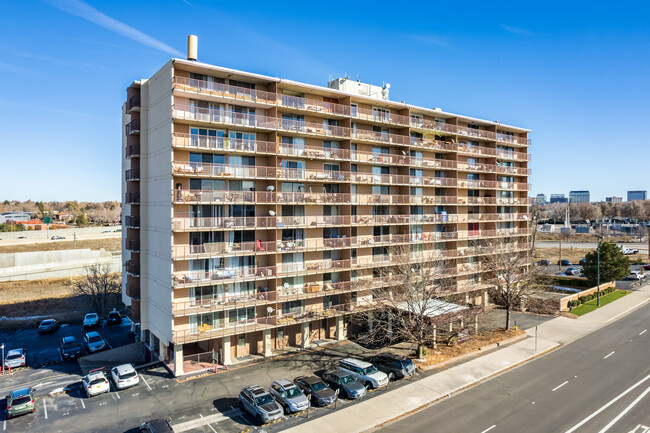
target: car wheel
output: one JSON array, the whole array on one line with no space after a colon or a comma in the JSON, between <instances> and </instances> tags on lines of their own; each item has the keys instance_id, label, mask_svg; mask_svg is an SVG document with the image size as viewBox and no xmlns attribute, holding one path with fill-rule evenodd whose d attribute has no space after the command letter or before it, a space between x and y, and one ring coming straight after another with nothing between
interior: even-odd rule
<instances>
[{"instance_id":1,"label":"car wheel","mask_svg":"<svg viewBox=\"0 0 650 433\"><path fill-rule=\"evenodd\" d=\"M391 381L395 380L396 377L394 372L390 372L388 375L388 379Z\"/></svg>"},{"instance_id":2,"label":"car wheel","mask_svg":"<svg viewBox=\"0 0 650 433\"><path fill-rule=\"evenodd\" d=\"M372 384L370 382L366 382L365 385L366 390L368 390L372 389Z\"/></svg>"},{"instance_id":3,"label":"car wheel","mask_svg":"<svg viewBox=\"0 0 650 433\"><path fill-rule=\"evenodd\" d=\"M285 415L289 415L291 412L290 413L290 409L287 405L286 407L285 405L284 410Z\"/></svg>"},{"instance_id":4,"label":"car wheel","mask_svg":"<svg viewBox=\"0 0 650 433\"><path fill-rule=\"evenodd\" d=\"M263 425L263 420L261 416L261 415L257 414L259 415L256 415L256 421L260 426Z\"/></svg>"}]
</instances>

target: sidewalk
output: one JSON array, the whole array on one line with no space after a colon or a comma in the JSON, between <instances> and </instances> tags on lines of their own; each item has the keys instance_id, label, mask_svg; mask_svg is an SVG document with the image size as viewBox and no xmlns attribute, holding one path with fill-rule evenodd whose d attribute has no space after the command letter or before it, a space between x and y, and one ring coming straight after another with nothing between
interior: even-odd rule
<instances>
[{"instance_id":1,"label":"sidewalk","mask_svg":"<svg viewBox=\"0 0 650 433\"><path fill-rule=\"evenodd\" d=\"M286 430L291 433L314 431L321 433L339 433L362 432L421 408L490 377L578 339L608 324L650 301L650 284L645 284L641 288L618 300L577 319L559 317L546 322L537 327L537 344L534 328L527 330L528 338L496 351L391 391L375 391L381 394L376 397Z\"/></svg>"}]
</instances>

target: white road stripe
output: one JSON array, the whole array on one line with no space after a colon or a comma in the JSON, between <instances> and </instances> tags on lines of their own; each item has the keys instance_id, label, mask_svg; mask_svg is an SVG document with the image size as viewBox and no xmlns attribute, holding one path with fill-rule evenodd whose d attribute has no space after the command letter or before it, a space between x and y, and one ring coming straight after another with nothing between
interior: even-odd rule
<instances>
[{"instance_id":1,"label":"white road stripe","mask_svg":"<svg viewBox=\"0 0 650 433\"><path fill-rule=\"evenodd\" d=\"M604 428L599 431L599 433L604 433L618 421L638 403L642 399L650 392L650 387L648 387L643 393L628 406L616 417L608 424Z\"/></svg>"},{"instance_id":2,"label":"white road stripe","mask_svg":"<svg viewBox=\"0 0 650 433\"><path fill-rule=\"evenodd\" d=\"M6 430L6 420L4 420L3 425L3 430Z\"/></svg>"},{"instance_id":3,"label":"white road stripe","mask_svg":"<svg viewBox=\"0 0 650 433\"><path fill-rule=\"evenodd\" d=\"M560 388L568 383L568 380L564 382L553 389L552 388L552 392L553 392Z\"/></svg>"},{"instance_id":4,"label":"white road stripe","mask_svg":"<svg viewBox=\"0 0 650 433\"><path fill-rule=\"evenodd\" d=\"M144 377L144 375L140 375L140 377L143 381L147 387L149 391L153 391L152 390L148 383Z\"/></svg>"},{"instance_id":5,"label":"white road stripe","mask_svg":"<svg viewBox=\"0 0 650 433\"><path fill-rule=\"evenodd\" d=\"M603 411L620 399L647 380L650 379L650 375L648 375L633 385L613 399L607 403L577 424L570 429L565 432L567 433L572 433Z\"/></svg>"},{"instance_id":6,"label":"white road stripe","mask_svg":"<svg viewBox=\"0 0 650 433\"><path fill-rule=\"evenodd\" d=\"M615 353L615 351L612 351L612 352L605 356L603 359L606 359Z\"/></svg>"},{"instance_id":7,"label":"white road stripe","mask_svg":"<svg viewBox=\"0 0 650 433\"><path fill-rule=\"evenodd\" d=\"M642 335L647 332L647 329L645 329L640 333L638 334L639 336Z\"/></svg>"},{"instance_id":8,"label":"white road stripe","mask_svg":"<svg viewBox=\"0 0 650 433\"><path fill-rule=\"evenodd\" d=\"M611 318L606 321L605 323L609 323L611 321L616 319L621 316L622 316L639 307L643 304L649 301L650 299L646 299L644 300L638 304Z\"/></svg>"},{"instance_id":9,"label":"white road stripe","mask_svg":"<svg viewBox=\"0 0 650 433\"><path fill-rule=\"evenodd\" d=\"M45 419L48 419L47 408L46 404L46 400L43 400L44 413Z\"/></svg>"},{"instance_id":10,"label":"white road stripe","mask_svg":"<svg viewBox=\"0 0 650 433\"><path fill-rule=\"evenodd\" d=\"M208 428L209 426L211 430L215 433L217 433L217 431L209 424L208 423Z\"/></svg>"},{"instance_id":11,"label":"white road stripe","mask_svg":"<svg viewBox=\"0 0 650 433\"><path fill-rule=\"evenodd\" d=\"M495 428L496 426L497 425L492 425L492 426L488 428L482 432L480 433L485 433Z\"/></svg>"},{"instance_id":12,"label":"white road stripe","mask_svg":"<svg viewBox=\"0 0 650 433\"><path fill-rule=\"evenodd\" d=\"M86 409L85 404L83 398L81 398L80 401L83 408Z\"/></svg>"}]
</instances>

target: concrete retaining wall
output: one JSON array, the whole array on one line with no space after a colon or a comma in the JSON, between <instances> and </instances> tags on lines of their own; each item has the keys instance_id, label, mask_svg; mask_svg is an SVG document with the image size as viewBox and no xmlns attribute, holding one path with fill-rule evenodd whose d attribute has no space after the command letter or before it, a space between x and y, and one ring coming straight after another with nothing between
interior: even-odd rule
<instances>
[{"instance_id":1,"label":"concrete retaining wall","mask_svg":"<svg viewBox=\"0 0 650 433\"><path fill-rule=\"evenodd\" d=\"M145 363L146 357L146 349L143 343L137 342L83 357L78 359L78 362L83 374L87 374L91 370L102 367L105 367L106 374L109 374L110 369L115 366L128 363L131 363L137 366Z\"/></svg>"},{"instance_id":2,"label":"concrete retaining wall","mask_svg":"<svg viewBox=\"0 0 650 433\"><path fill-rule=\"evenodd\" d=\"M119 272L121 268L121 256L115 256L104 250L76 249L78 250L64 250L0 254L0 281L36 280L46 278L61 278L84 275L85 267L96 264L109 265L113 272Z\"/></svg>"},{"instance_id":3,"label":"concrete retaining wall","mask_svg":"<svg viewBox=\"0 0 650 433\"><path fill-rule=\"evenodd\" d=\"M579 297L587 295L596 293L598 291L598 287L593 287L593 288L582 291L578 293L572 294L564 297L559 300L560 304L558 310L561 311L569 311L568 301L577 300ZM608 282L610 283L600 284L600 291L611 287L615 287L616 282Z\"/></svg>"}]
</instances>

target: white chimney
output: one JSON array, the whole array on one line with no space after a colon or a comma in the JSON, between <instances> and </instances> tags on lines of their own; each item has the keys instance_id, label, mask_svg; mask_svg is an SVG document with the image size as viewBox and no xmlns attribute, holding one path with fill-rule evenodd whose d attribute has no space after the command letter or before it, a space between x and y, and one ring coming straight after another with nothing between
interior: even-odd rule
<instances>
[{"instance_id":1,"label":"white chimney","mask_svg":"<svg viewBox=\"0 0 650 433\"><path fill-rule=\"evenodd\" d=\"M188 35L187 44L187 59L192 61L196 61L197 59L198 43L198 37L195 35Z\"/></svg>"}]
</instances>

